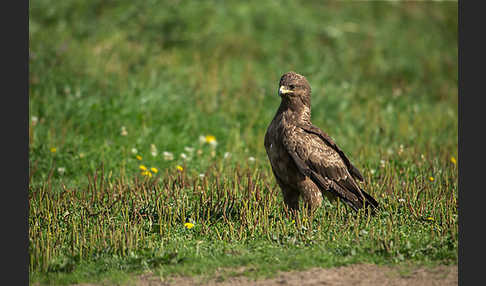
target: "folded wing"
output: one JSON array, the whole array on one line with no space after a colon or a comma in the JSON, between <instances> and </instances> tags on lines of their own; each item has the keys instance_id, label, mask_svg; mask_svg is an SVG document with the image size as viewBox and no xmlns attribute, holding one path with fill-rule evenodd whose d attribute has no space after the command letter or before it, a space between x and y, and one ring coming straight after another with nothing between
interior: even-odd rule
<instances>
[{"instance_id":1,"label":"folded wing","mask_svg":"<svg viewBox=\"0 0 486 286\"><path fill-rule=\"evenodd\" d=\"M287 151L294 161L297 167L301 173L307 176L323 191L329 191L340 198L353 209L356 211L361 208L369 205L373 208L377 208L378 204L375 199L361 189L357 184L355 179L362 181L363 177L357 168L353 166L349 160L345 155L336 145L330 137L315 126L311 126L299 127L293 130L292 134L287 134L286 138L283 143Z\"/></svg>"}]
</instances>

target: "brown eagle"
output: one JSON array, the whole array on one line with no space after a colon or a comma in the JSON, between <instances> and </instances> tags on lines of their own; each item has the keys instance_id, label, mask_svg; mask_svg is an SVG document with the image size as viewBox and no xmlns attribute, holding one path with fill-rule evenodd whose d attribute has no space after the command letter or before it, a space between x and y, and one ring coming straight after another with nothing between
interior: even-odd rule
<instances>
[{"instance_id":1,"label":"brown eagle","mask_svg":"<svg viewBox=\"0 0 486 286\"><path fill-rule=\"evenodd\" d=\"M311 123L311 88L305 77L294 72L287 72L280 78L278 94L281 98L281 103L267 130L264 141L264 145L276 180L283 194L284 203L292 210L299 210L299 197L302 196L304 202L312 210L320 206L322 201L322 195L326 196L330 201L334 201L336 197L343 201L355 211L370 205L372 211L379 206L377 201L358 186L356 180L363 181L361 173L349 160L343 152L328 135Z\"/></svg>"}]
</instances>

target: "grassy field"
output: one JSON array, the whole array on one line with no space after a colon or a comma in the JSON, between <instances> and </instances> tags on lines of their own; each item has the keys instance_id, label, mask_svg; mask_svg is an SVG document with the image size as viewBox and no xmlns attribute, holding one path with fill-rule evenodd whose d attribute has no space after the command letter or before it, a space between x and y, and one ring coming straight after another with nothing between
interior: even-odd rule
<instances>
[{"instance_id":1,"label":"grassy field","mask_svg":"<svg viewBox=\"0 0 486 286\"><path fill-rule=\"evenodd\" d=\"M457 2L344 2L298 1L46 1L29 2L29 167L29 246L31 283L62 284L99 280L124 281L131 274L151 269L160 275L212 273L220 267L249 269L247 275L271 275L277 271L363 262L379 263L457 264L457 165L458 127ZM313 122L331 135L365 177L364 187L384 208L373 218L362 212L354 216L343 204L326 204L311 217L303 213L294 220L286 211L263 147L263 136L280 102L277 93L279 77L290 69L306 76L312 87Z\"/></svg>"}]
</instances>

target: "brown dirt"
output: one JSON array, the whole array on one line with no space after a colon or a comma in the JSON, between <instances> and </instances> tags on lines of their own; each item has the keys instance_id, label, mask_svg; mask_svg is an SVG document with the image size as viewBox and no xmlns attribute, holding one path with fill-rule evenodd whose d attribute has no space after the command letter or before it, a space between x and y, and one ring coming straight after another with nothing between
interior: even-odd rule
<instances>
[{"instance_id":1,"label":"brown dirt","mask_svg":"<svg viewBox=\"0 0 486 286\"><path fill-rule=\"evenodd\" d=\"M237 286L243 286L296 285L310 286L313 285L361 285L365 286L370 285L439 285L443 286L452 285L458 285L458 269L457 265L449 266L425 267L411 266L381 266L369 264L358 264L354 265L325 269L321 268L314 268L305 271L285 272L279 273L276 277L268 279L260 279L256 280L242 276L237 276L222 278L228 275L216 275L216 278L209 279L189 277L181 277L161 278L149 273L140 276L126 285L146 286L179 285L183 286L196 285ZM92 284L81 284L78 286L95 286Z\"/></svg>"}]
</instances>

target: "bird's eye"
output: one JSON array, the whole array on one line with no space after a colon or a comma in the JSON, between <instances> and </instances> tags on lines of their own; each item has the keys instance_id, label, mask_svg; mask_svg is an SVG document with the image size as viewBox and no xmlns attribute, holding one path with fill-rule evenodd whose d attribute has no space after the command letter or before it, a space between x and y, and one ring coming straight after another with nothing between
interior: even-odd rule
<instances>
[{"instance_id":1,"label":"bird's eye","mask_svg":"<svg viewBox=\"0 0 486 286\"><path fill-rule=\"evenodd\" d=\"M288 86L291 87L289 88L293 90L295 87L296 86L292 84Z\"/></svg>"}]
</instances>

